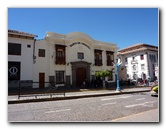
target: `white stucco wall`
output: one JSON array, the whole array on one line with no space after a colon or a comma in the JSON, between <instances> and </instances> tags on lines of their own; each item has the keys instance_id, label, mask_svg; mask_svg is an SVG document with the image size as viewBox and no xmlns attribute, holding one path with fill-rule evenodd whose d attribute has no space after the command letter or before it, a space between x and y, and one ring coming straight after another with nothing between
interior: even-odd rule
<instances>
[{"instance_id":1,"label":"white stucco wall","mask_svg":"<svg viewBox=\"0 0 166 129\"><path fill-rule=\"evenodd\" d=\"M21 44L21 55L8 55L8 61L19 62L21 62L21 67L20 80L33 80L33 75L32 77L33 69L33 46L34 40L24 39L9 37L8 40L9 43L16 43ZM29 47L28 49L27 45L31 45L30 49Z\"/></svg>"},{"instance_id":2,"label":"white stucco wall","mask_svg":"<svg viewBox=\"0 0 166 129\"><path fill-rule=\"evenodd\" d=\"M36 41L35 44L35 57L36 57L33 67L33 79L35 82L39 82L39 73L45 73L45 80L47 83L49 79L48 77L50 74L50 66L49 66L51 59L50 55L49 46L47 46L45 41L43 40L38 40L40 41ZM39 57L38 53L39 49L44 49L45 51L45 57Z\"/></svg>"},{"instance_id":3,"label":"white stucco wall","mask_svg":"<svg viewBox=\"0 0 166 129\"><path fill-rule=\"evenodd\" d=\"M35 50L36 62L34 65L33 69L34 74L33 75L33 79L38 82L39 80L39 74L40 72L44 72L46 77L45 76L45 81L49 81L49 76L55 76L55 71L65 71L64 76L68 76L69 74L71 81L71 85L72 83L72 66L70 62L74 62L81 61L81 59L78 59L77 55L78 51L84 53L84 59L82 59L82 61L88 62L91 63L90 68L90 77L95 74L95 71L106 70L106 69L110 70L115 66L107 66L106 61L106 50L109 51L113 51L115 52L114 57L115 60L116 56L116 51L117 49L115 44L107 43L107 44L102 42L93 40L88 37L82 33L74 33L67 35L60 35L52 33L48 33L47 37L43 40L36 41L35 46ZM64 45L66 46L66 64L64 65L56 65L55 62L56 53L55 50L55 44ZM99 49L103 50L102 54L103 64L102 66L95 66L94 63L94 49ZM38 57L38 49L45 49L46 53L45 57ZM84 44L79 44L71 45L76 42L86 43L83 45ZM112 82L116 81L115 80L115 78L113 74L113 78L114 80ZM114 47L111 46L114 45ZM101 45L98 44L100 43Z\"/></svg>"},{"instance_id":4,"label":"white stucco wall","mask_svg":"<svg viewBox=\"0 0 166 129\"><path fill-rule=\"evenodd\" d=\"M20 80L33 80L33 82L39 82L39 73L45 73L45 82L49 82L49 76L54 77L55 75L55 71L64 71L64 79L66 79L65 76L70 76L71 83L72 85L72 67L71 62L77 62L81 61L81 59L78 59L77 54L79 52L84 53L84 60L83 58L82 61L89 63L91 63L90 66L90 78L91 80L91 75L95 75L96 70L97 71L104 70L113 70L111 69L115 66L107 66L106 57L106 51L111 51L115 52L114 57L115 60L116 58L116 54L117 48L116 44L112 43L108 43L94 40L89 36L83 33L79 32L73 32L65 35L56 33L48 32L46 38L42 40L38 40L36 41L32 39L23 39L24 37L14 36L16 37L8 37L8 42L11 43L16 43L21 44L21 55L8 55L8 61L19 62L21 63L21 67ZM59 65L55 64L55 59L56 55L55 48L55 44L64 45L66 46L66 64L64 65ZM102 66L95 66L94 53L94 49L102 50ZM39 54L39 49L44 49L45 51L45 57L39 57L38 52ZM84 44L79 44L71 45L75 42L79 42ZM40 86L35 84L33 86L34 88L38 88ZM113 74L113 82L115 81L115 77ZM26 45L31 45L31 47L30 48ZM16 33L12 32L15 34L19 34L18 32Z\"/></svg>"},{"instance_id":5,"label":"white stucco wall","mask_svg":"<svg viewBox=\"0 0 166 129\"><path fill-rule=\"evenodd\" d=\"M149 74L152 78L153 76L153 70L154 72L152 65L153 64L158 62L155 62L151 62L149 57L150 53L151 55L155 55L156 57L156 61L157 61L157 52L153 51L139 51L141 52L136 52L129 54L127 54L119 57L123 58L122 59L122 64L126 66L127 68L127 73L132 80L133 78L133 71L134 73L131 62L133 60L132 58L135 54L135 60L139 63L135 64L137 65L136 75L137 74L140 79L142 74L142 73L146 74L146 78ZM145 69L143 71L141 68L141 64L144 64L145 65ZM140 55L144 55L144 60L142 60L140 59ZM127 62L125 62L125 58L127 58ZM148 64L149 61L149 66Z\"/></svg>"}]
</instances>

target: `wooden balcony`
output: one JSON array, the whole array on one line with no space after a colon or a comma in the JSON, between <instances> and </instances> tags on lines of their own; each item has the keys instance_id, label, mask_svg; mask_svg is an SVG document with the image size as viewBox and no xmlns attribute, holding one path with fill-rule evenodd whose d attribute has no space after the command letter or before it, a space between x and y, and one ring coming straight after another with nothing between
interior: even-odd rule
<instances>
[{"instance_id":1,"label":"wooden balcony","mask_svg":"<svg viewBox=\"0 0 166 129\"><path fill-rule=\"evenodd\" d=\"M64 65L66 64L66 60L64 56L64 58L60 57L56 57L55 62L55 64Z\"/></svg>"}]
</instances>

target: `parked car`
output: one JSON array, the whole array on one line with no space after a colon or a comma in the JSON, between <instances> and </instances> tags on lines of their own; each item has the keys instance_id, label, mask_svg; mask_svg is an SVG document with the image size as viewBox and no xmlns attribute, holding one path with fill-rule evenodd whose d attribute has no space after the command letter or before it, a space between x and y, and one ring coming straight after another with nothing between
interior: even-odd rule
<instances>
[{"instance_id":1,"label":"parked car","mask_svg":"<svg viewBox=\"0 0 166 129\"><path fill-rule=\"evenodd\" d=\"M152 86L150 92L152 97L153 96L158 96L158 85L156 86Z\"/></svg>"}]
</instances>

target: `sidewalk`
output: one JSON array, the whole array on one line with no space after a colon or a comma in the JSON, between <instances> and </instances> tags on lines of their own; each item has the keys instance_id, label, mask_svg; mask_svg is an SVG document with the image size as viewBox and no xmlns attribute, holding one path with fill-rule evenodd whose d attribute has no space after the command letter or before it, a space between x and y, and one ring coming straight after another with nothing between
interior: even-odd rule
<instances>
[{"instance_id":1,"label":"sidewalk","mask_svg":"<svg viewBox=\"0 0 166 129\"><path fill-rule=\"evenodd\" d=\"M140 113L134 114L127 116L115 119L110 122L159 122L159 109L157 108L158 109L154 109L146 111Z\"/></svg>"},{"instance_id":2,"label":"sidewalk","mask_svg":"<svg viewBox=\"0 0 166 129\"><path fill-rule=\"evenodd\" d=\"M12 95L8 96L8 104L26 103L31 102L37 102L48 101L63 100L72 99L85 98L90 97L107 96L111 95L126 94L133 93L144 92L148 92L150 91L150 87L144 87L140 86L142 87L137 87L122 89L121 92L115 92L115 90L107 89L94 90L88 89L80 89L80 91L76 91L70 92L66 91L66 93L53 93L37 94L21 95L21 96L18 100L18 95Z\"/></svg>"}]
</instances>

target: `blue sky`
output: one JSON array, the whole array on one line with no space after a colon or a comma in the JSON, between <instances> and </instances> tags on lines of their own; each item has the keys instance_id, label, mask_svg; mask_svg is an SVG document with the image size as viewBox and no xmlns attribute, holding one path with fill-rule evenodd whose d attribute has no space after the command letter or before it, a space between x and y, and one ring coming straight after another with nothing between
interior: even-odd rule
<instances>
[{"instance_id":1,"label":"blue sky","mask_svg":"<svg viewBox=\"0 0 166 129\"><path fill-rule=\"evenodd\" d=\"M50 31L62 34L66 34L72 32L82 32L87 34L94 39L100 41L116 43L120 49L133 45L137 43L144 43L153 45L158 46L158 8L8 8L8 29L11 29L30 33L38 35L37 39L43 39L47 31Z\"/></svg>"}]
</instances>

